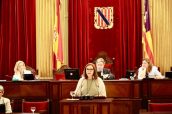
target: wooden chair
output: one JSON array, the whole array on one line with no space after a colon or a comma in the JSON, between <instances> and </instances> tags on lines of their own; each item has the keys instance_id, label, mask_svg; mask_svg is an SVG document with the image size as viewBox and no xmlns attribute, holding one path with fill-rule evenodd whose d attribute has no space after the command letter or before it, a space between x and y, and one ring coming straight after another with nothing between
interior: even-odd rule
<instances>
[{"instance_id":1,"label":"wooden chair","mask_svg":"<svg viewBox=\"0 0 172 114\"><path fill-rule=\"evenodd\" d=\"M35 69L31 67L26 65L26 70L29 70L33 73L31 74L38 75L38 70L35 70Z\"/></svg>"},{"instance_id":2,"label":"wooden chair","mask_svg":"<svg viewBox=\"0 0 172 114\"><path fill-rule=\"evenodd\" d=\"M159 72L160 72L160 67L159 66L157 67Z\"/></svg>"},{"instance_id":3,"label":"wooden chair","mask_svg":"<svg viewBox=\"0 0 172 114\"><path fill-rule=\"evenodd\" d=\"M32 112L31 109L31 107L36 107L35 113L36 112L38 112L42 114L49 114L49 100L41 101L27 101L23 100L22 103L22 112Z\"/></svg>"},{"instance_id":4,"label":"wooden chair","mask_svg":"<svg viewBox=\"0 0 172 114\"><path fill-rule=\"evenodd\" d=\"M156 102L151 102L149 99L148 104L148 111L151 112L172 112L172 103Z\"/></svg>"},{"instance_id":5,"label":"wooden chair","mask_svg":"<svg viewBox=\"0 0 172 114\"><path fill-rule=\"evenodd\" d=\"M66 74L62 73L57 74L59 73L55 74L54 75L54 79L57 80L65 80L65 75Z\"/></svg>"},{"instance_id":6,"label":"wooden chair","mask_svg":"<svg viewBox=\"0 0 172 114\"><path fill-rule=\"evenodd\" d=\"M112 58L108 56L108 54L106 52L102 51L100 51L95 58L89 58L89 62L91 62L95 64L97 59L99 58L103 58L105 61L105 66L104 67L109 69L113 72L111 73L114 73L114 69L115 65L114 67L115 59L113 56Z\"/></svg>"},{"instance_id":7,"label":"wooden chair","mask_svg":"<svg viewBox=\"0 0 172 114\"><path fill-rule=\"evenodd\" d=\"M6 75L4 76L4 80L11 81L12 80L12 76Z\"/></svg>"},{"instance_id":8,"label":"wooden chair","mask_svg":"<svg viewBox=\"0 0 172 114\"><path fill-rule=\"evenodd\" d=\"M68 69L71 68L66 65L63 65L59 68L61 69L55 70L53 70L53 75L55 80L65 80L65 78L64 69Z\"/></svg>"}]
</instances>

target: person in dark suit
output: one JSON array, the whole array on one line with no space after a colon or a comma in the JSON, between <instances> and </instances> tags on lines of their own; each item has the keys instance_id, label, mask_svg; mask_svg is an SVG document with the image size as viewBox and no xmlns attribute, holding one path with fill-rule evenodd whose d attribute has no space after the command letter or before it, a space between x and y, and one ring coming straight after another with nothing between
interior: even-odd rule
<instances>
[{"instance_id":1,"label":"person in dark suit","mask_svg":"<svg viewBox=\"0 0 172 114\"><path fill-rule=\"evenodd\" d=\"M105 60L102 58L98 58L96 61L96 66L98 74L103 80L111 80L115 79L114 73L113 75L110 70L111 69L104 68L105 64Z\"/></svg>"}]
</instances>

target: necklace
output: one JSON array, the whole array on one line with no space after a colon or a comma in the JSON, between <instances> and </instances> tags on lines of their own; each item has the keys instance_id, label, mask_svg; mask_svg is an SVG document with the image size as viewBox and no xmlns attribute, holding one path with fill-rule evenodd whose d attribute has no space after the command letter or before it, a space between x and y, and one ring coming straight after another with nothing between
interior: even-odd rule
<instances>
[{"instance_id":1,"label":"necklace","mask_svg":"<svg viewBox=\"0 0 172 114\"><path fill-rule=\"evenodd\" d=\"M88 92L90 91L92 84L93 80L91 79L92 80L87 80L87 95L89 95ZM89 82L90 82L90 83L89 84Z\"/></svg>"}]
</instances>

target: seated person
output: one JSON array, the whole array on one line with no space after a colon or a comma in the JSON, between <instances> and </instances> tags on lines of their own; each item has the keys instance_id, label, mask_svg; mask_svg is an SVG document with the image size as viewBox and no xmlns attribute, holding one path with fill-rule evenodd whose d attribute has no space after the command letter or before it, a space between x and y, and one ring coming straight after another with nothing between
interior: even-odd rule
<instances>
[{"instance_id":1,"label":"seated person","mask_svg":"<svg viewBox=\"0 0 172 114\"><path fill-rule=\"evenodd\" d=\"M152 65L151 61L147 58L146 58L142 60L142 65L138 70L138 79L148 78L147 77L149 78L160 79L164 78L164 76L162 76L160 72L159 72L157 67Z\"/></svg>"},{"instance_id":2,"label":"seated person","mask_svg":"<svg viewBox=\"0 0 172 114\"><path fill-rule=\"evenodd\" d=\"M8 113L12 113L12 111L10 101L8 98L2 97L4 93L4 89L2 85L0 85L0 113L4 113L2 112ZM5 110L4 111L4 109L5 109Z\"/></svg>"},{"instance_id":3,"label":"seated person","mask_svg":"<svg viewBox=\"0 0 172 114\"><path fill-rule=\"evenodd\" d=\"M102 96L106 97L106 89L104 83L102 79L98 77L96 68L94 64L93 63L89 63L85 66L82 77L79 80L77 86L75 90L75 96Z\"/></svg>"},{"instance_id":4,"label":"seated person","mask_svg":"<svg viewBox=\"0 0 172 114\"><path fill-rule=\"evenodd\" d=\"M14 68L14 74L12 80L14 81L18 81L25 80L23 78L23 74L32 74L32 72L28 70L26 70L26 67L24 62L22 61L17 61Z\"/></svg>"},{"instance_id":5,"label":"seated person","mask_svg":"<svg viewBox=\"0 0 172 114\"><path fill-rule=\"evenodd\" d=\"M105 80L110 80L115 79L115 77L110 71L110 69L104 68L105 62L106 61L102 58L98 58L96 61L96 64L97 72L100 73L101 76L100 77Z\"/></svg>"}]
</instances>

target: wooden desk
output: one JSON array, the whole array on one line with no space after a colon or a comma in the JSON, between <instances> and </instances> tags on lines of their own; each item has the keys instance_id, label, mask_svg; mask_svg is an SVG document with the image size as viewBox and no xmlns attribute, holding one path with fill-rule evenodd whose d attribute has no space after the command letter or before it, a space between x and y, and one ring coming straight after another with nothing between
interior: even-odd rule
<instances>
[{"instance_id":1,"label":"wooden desk","mask_svg":"<svg viewBox=\"0 0 172 114\"><path fill-rule=\"evenodd\" d=\"M110 114L110 107L113 99L112 98L108 98L106 99L101 99L85 100L67 100L69 99L60 100L60 114Z\"/></svg>"},{"instance_id":2,"label":"wooden desk","mask_svg":"<svg viewBox=\"0 0 172 114\"><path fill-rule=\"evenodd\" d=\"M134 81L128 80L106 80L108 81L104 81L106 88L107 95L108 97L119 98L141 98L140 87L141 83L140 82L142 81L138 80L132 80Z\"/></svg>"},{"instance_id":3,"label":"wooden desk","mask_svg":"<svg viewBox=\"0 0 172 114\"><path fill-rule=\"evenodd\" d=\"M123 99L120 98L116 99L117 98L113 99L112 103L111 104L111 114L139 114L139 110L141 109L141 103L142 99L127 99L129 98Z\"/></svg>"},{"instance_id":4,"label":"wooden desk","mask_svg":"<svg viewBox=\"0 0 172 114\"><path fill-rule=\"evenodd\" d=\"M142 92L141 94L143 95L142 98L155 99L172 99L172 93L171 89L172 85L172 80L170 79L156 79L158 80L152 79L154 80L143 80L141 83L141 88Z\"/></svg>"},{"instance_id":5,"label":"wooden desk","mask_svg":"<svg viewBox=\"0 0 172 114\"><path fill-rule=\"evenodd\" d=\"M141 99L142 101L153 100L158 100L166 102L172 102L172 93L171 89L172 85L172 80L162 79L164 80L131 80L133 81L127 80L110 80L104 81L106 87L107 97L112 98L114 98L113 103L112 103L115 108L114 112L120 114L122 111L122 114L139 114L134 112L136 110L135 107L141 105ZM60 110L60 100L68 98L70 98L70 91L75 89L78 81L70 80L64 80L60 81L52 80L43 81L39 80L41 81L21 81L17 82L5 81L1 81L0 84L3 85L5 90L4 97L7 97L14 101L14 111L17 112L21 112L22 103L22 99L35 100L43 100L49 99L51 105L50 110L51 114L58 114ZM119 105L125 107L125 109L124 110L117 108ZM147 108L147 106L144 107Z\"/></svg>"},{"instance_id":6,"label":"wooden desk","mask_svg":"<svg viewBox=\"0 0 172 114\"><path fill-rule=\"evenodd\" d=\"M34 114L32 113L21 113L23 112L19 113L20 112L16 113L18 112L14 113L8 113L11 114ZM41 114L39 113L33 113L36 114Z\"/></svg>"},{"instance_id":7,"label":"wooden desk","mask_svg":"<svg viewBox=\"0 0 172 114\"><path fill-rule=\"evenodd\" d=\"M172 112L141 112L138 114L172 114Z\"/></svg>"}]
</instances>

